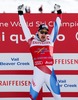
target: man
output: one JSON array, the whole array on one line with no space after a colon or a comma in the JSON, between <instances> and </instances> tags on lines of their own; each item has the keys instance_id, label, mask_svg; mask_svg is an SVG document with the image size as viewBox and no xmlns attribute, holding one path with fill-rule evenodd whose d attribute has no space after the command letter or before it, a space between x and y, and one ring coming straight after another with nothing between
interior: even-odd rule
<instances>
[{"instance_id":1,"label":"man","mask_svg":"<svg viewBox=\"0 0 78 100\"><path fill-rule=\"evenodd\" d=\"M36 100L36 99L41 88L44 82L48 88L53 95L55 100L61 100L60 91L59 85L57 81L56 77L54 73L54 70L52 70L53 64L53 49L54 43L56 39L61 23L61 18L59 17L58 16L61 16L61 12L62 14L60 7L60 5L59 7L56 3L54 6L54 12L56 11L57 13L57 17L55 23L54 22L54 27L50 35L48 33L49 30L47 25L43 23L43 24L40 25L36 34L35 37L32 37L30 31L25 22L23 14L23 10L21 6L21 9L18 9L19 18L24 34L30 46L30 52L31 52L34 64L34 72L32 80L30 87L30 90L31 100Z\"/></svg>"}]
</instances>

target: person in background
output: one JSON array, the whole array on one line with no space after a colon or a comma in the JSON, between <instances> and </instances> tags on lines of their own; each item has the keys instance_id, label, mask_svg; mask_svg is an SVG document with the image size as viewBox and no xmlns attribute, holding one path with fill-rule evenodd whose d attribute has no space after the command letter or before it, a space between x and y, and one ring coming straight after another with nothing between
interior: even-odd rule
<instances>
[{"instance_id":1,"label":"person in background","mask_svg":"<svg viewBox=\"0 0 78 100\"><path fill-rule=\"evenodd\" d=\"M43 13L43 5L41 5L38 10L39 10L40 13Z\"/></svg>"},{"instance_id":2,"label":"person in background","mask_svg":"<svg viewBox=\"0 0 78 100\"><path fill-rule=\"evenodd\" d=\"M30 7L27 7L26 5L25 9L25 13L30 13L31 12Z\"/></svg>"}]
</instances>

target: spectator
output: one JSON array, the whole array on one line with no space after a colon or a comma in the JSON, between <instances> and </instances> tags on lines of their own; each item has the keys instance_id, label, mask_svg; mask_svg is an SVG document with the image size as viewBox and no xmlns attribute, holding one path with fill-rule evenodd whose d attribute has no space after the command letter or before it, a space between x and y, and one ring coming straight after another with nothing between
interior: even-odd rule
<instances>
[{"instance_id":1,"label":"spectator","mask_svg":"<svg viewBox=\"0 0 78 100\"><path fill-rule=\"evenodd\" d=\"M38 10L39 10L40 13L43 13L43 5L41 5Z\"/></svg>"},{"instance_id":2,"label":"spectator","mask_svg":"<svg viewBox=\"0 0 78 100\"><path fill-rule=\"evenodd\" d=\"M28 13L32 12L30 11L30 7L25 6L27 7L25 7L25 12Z\"/></svg>"}]
</instances>

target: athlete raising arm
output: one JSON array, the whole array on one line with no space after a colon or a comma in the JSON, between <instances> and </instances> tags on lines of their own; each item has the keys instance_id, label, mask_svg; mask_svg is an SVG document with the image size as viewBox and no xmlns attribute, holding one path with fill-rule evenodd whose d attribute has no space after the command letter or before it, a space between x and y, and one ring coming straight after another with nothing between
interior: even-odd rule
<instances>
[{"instance_id":1,"label":"athlete raising arm","mask_svg":"<svg viewBox=\"0 0 78 100\"><path fill-rule=\"evenodd\" d=\"M55 12L57 12L57 16L56 20L54 24L54 26L50 35L48 33L49 30L47 25L43 23L39 25L41 26L38 27L38 30L35 36L36 37L32 37L31 33L29 29L30 28L28 28L23 15L23 5L21 8L21 5L18 9L19 19L23 30L24 36L25 34L26 39L30 46L30 52L31 52L34 64L34 72L32 80L30 87L30 94L31 100L36 100L36 99L41 88L44 82L48 88L53 95L55 100L61 100L60 91L59 84L55 84L57 83L56 76L52 75L54 74L54 70L52 70L53 62L53 49L54 43L56 39L61 23L61 17L60 19L59 15L60 17L62 12L59 5L55 4L54 6L54 10L53 12L57 11Z\"/></svg>"}]
</instances>

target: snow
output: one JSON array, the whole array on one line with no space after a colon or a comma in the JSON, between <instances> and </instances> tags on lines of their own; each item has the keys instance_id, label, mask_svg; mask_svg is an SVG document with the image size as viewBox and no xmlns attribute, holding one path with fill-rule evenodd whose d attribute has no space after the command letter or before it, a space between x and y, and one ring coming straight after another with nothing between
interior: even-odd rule
<instances>
[{"instance_id":1,"label":"snow","mask_svg":"<svg viewBox=\"0 0 78 100\"><path fill-rule=\"evenodd\" d=\"M17 7L22 4L26 5L24 6L29 6L31 10L31 13L39 13L38 9L42 4L43 6L43 13L51 13L51 11L53 11L54 4L59 4L60 5L63 12L66 13L78 13L78 6L77 8L78 4L78 0L0 0L0 13L6 12L7 13L17 13Z\"/></svg>"}]
</instances>

